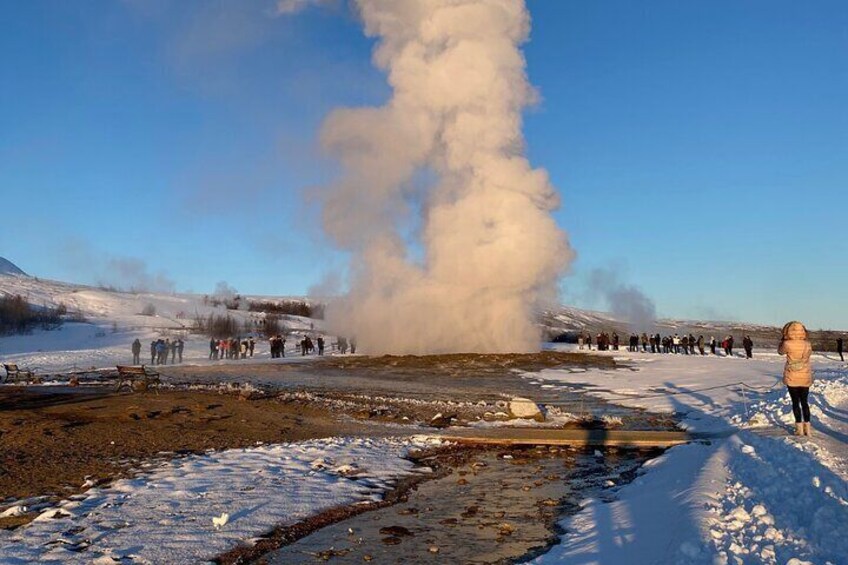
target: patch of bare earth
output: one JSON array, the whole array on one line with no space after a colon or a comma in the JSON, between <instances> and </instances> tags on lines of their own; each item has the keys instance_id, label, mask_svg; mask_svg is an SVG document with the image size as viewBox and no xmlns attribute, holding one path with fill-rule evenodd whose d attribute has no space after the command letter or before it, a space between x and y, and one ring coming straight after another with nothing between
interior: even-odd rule
<instances>
[{"instance_id":1,"label":"patch of bare earth","mask_svg":"<svg viewBox=\"0 0 848 565\"><path fill-rule=\"evenodd\" d=\"M273 443L303 440L355 432L354 425L336 421L325 410L300 403L284 403L272 398L249 399L239 395L199 391L164 391L160 394L115 394L102 387L82 387L77 389L2 387L0 395L0 501L40 496L66 497L82 490L87 478L99 483L124 476L140 461L182 454L252 446L258 442ZM14 527L27 518L0 519L0 527Z\"/></svg>"}]
</instances>

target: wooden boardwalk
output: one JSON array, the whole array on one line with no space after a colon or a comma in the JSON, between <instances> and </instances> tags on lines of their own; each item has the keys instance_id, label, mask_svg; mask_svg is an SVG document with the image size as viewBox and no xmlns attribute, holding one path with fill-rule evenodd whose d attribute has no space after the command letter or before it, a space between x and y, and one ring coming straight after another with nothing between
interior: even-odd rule
<instances>
[{"instance_id":1,"label":"wooden boardwalk","mask_svg":"<svg viewBox=\"0 0 848 565\"><path fill-rule=\"evenodd\" d=\"M523 428L459 429L453 428L435 436L444 439L461 443L487 445L518 446L534 446L538 445L551 446L600 447L611 446L633 448L665 448L694 441L702 441L730 436L734 431L730 430L725 432L708 434L689 433L684 431L651 431L629 430Z\"/></svg>"}]
</instances>

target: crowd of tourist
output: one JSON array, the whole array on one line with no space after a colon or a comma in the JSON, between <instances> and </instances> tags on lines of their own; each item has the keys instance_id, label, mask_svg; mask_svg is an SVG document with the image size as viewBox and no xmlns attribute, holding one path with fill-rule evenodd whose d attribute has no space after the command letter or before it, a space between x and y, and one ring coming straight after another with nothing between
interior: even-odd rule
<instances>
[{"instance_id":1,"label":"crowd of tourist","mask_svg":"<svg viewBox=\"0 0 848 565\"><path fill-rule=\"evenodd\" d=\"M725 356L733 356L734 338L731 334L719 341L712 335L707 341L702 334L696 338L692 333L682 335L676 334L663 336L659 334L631 333L627 342L628 350L632 352L645 352L671 354L698 355L707 355L707 347L711 355L717 355L720 347ZM595 336L595 343L598 351L619 350L621 346L621 340L619 334L614 331L612 333L602 332ZM578 337L578 349L593 350L593 337L587 332L583 332ZM747 334L742 343L746 358L752 358L754 342Z\"/></svg>"},{"instance_id":2,"label":"crowd of tourist","mask_svg":"<svg viewBox=\"0 0 848 565\"><path fill-rule=\"evenodd\" d=\"M211 338L209 342L208 360L235 360L252 358L256 352L257 340L252 336L244 338ZM184 341L179 338L173 340L167 338L153 340L150 345L150 365L164 365L169 363L174 364L183 362ZM327 340L322 334L314 338L306 333L301 339L295 341L294 351L302 356L315 354L324 356ZM278 334L268 338L271 358L286 358L286 335ZM338 337L336 342L330 344L333 351L337 351L341 354L356 354L356 340ZM131 345L134 365L140 365L142 344L138 338Z\"/></svg>"}]
</instances>

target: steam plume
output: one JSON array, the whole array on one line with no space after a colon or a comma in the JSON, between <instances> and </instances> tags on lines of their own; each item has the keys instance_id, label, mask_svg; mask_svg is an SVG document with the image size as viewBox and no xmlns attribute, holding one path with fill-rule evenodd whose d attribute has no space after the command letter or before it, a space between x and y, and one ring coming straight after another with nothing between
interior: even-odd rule
<instances>
[{"instance_id":1,"label":"steam plume","mask_svg":"<svg viewBox=\"0 0 848 565\"><path fill-rule=\"evenodd\" d=\"M600 297L606 302L610 312L618 318L627 322L634 331L648 331L654 328L656 317L656 304L636 286L624 283L619 272L613 268L596 268L589 275L589 287L592 293Z\"/></svg>"},{"instance_id":2,"label":"steam plume","mask_svg":"<svg viewBox=\"0 0 848 565\"><path fill-rule=\"evenodd\" d=\"M348 295L328 307L328 324L339 335L355 336L362 350L369 353L522 352L538 350L540 335L533 316L537 306L556 297L556 280L573 257L565 236L549 214L560 204L544 170L532 168L524 154L521 111L536 98L528 82L520 46L529 36L529 16L523 0L356 0L367 35L378 38L373 62L387 73L393 97L382 107L336 110L325 120L321 143L342 165L342 177L323 193L323 225L330 238L352 254ZM421 224L420 241L410 245L405 229L413 210L405 195L422 170L437 178L420 205ZM420 262L410 256L423 251Z\"/></svg>"}]
</instances>

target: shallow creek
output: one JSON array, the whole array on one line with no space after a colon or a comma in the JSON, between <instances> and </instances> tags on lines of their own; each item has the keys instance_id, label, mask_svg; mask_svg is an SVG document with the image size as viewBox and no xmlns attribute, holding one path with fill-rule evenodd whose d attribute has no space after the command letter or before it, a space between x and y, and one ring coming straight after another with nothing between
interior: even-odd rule
<instances>
[{"instance_id":1,"label":"shallow creek","mask_svg":"<svg viewBox=\"0 0 848 565\"><path fill-rule=\"evenodd\" d=\"M603 452L557 448L479 450L443 477L420 484L394 505L358 515L321 529L291 544L262 557L261 562L284 564L314 563L324 561L336 563L512 563L542 553L557 541L557 520L578 509L578 502L589 496L613 497L616 486L629 482L643 463L660 452L607 449Z\"/></svg>"}]
</instances>

